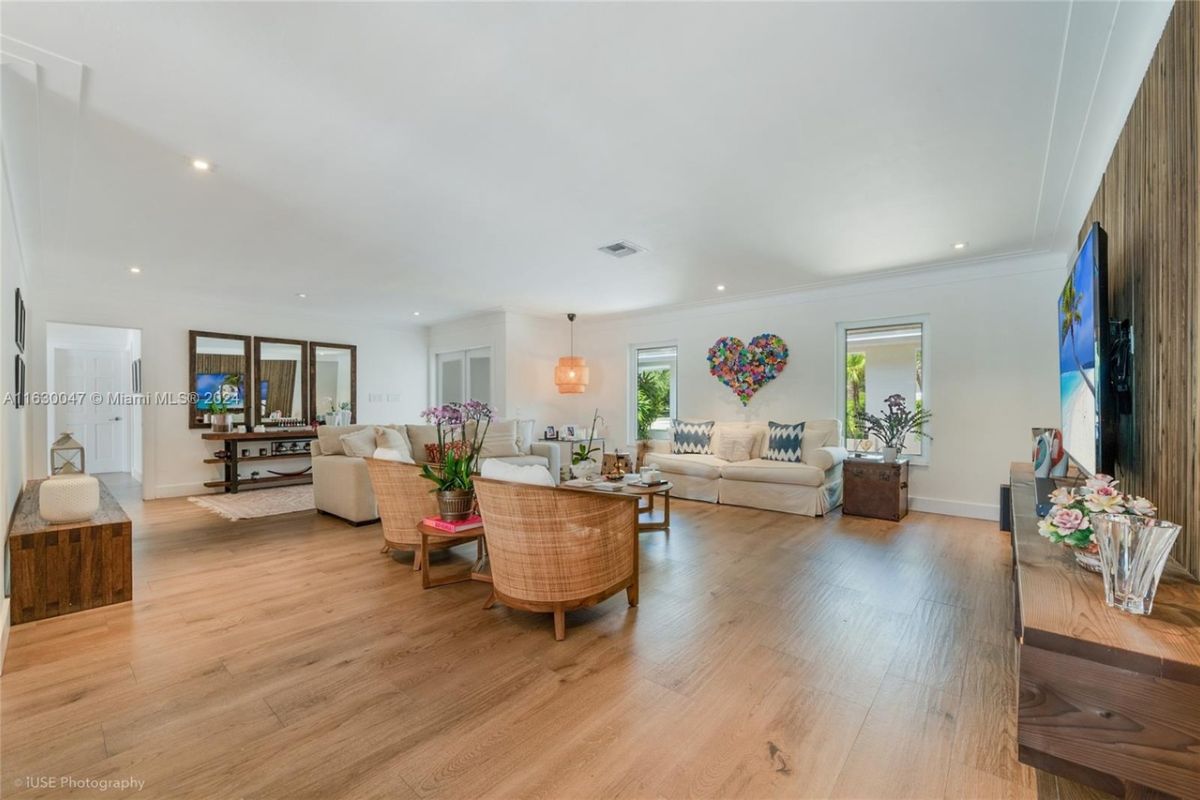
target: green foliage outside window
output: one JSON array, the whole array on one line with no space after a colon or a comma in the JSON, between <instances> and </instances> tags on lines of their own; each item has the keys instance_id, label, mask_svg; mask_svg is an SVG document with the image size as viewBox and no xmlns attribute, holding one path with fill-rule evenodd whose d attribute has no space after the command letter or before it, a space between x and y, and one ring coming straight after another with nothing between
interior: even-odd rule
<instances>
[{"instance_id":1,"label":"green foliage outside window","mask_svg":"<svg viewBox=\"0 0 1200 800\"><path fill-rule=\"evenodd\" d=\"M671 382L669 369L648 369L637 372L637 435L639 440L650 439L650 427L654 421L670 415L670 390Z\"/></svg>"}]
</instances>

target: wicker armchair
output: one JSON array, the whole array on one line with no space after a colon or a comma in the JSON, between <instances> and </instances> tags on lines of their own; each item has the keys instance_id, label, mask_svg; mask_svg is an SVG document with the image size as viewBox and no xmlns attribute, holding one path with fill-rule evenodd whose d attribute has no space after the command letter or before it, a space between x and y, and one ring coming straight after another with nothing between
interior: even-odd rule
<instances>
[{"instance_id":1,"label":"wicker armchair","mask_svg":"<svg viewBox=\"0 0 1200 800\"><path fill-rule=\"evenodd\" d=\"M385 543L380 553L388 554L393 549L414 552L413 571L421 569L419 554L422 541L417 527L424 518L439 515L437 500L431 490L433 484L421 477L421 470L417 466L394 461L364 458L376 498ZM429 543L429 549L444 549L473 541L473 538L459 539L444 539Z\"/></svg>"},{"instance_id":2,"label":"wicker armchair","mask_svg":"<svg viewBox=\"0 0 1200 800\"><path fill-rule=\"evenodd\" d=\"M474 482L484 521L494 592L486 607L496 600L516 609L554 613L555 640L565 639L565 611L593 605L624 589L631 607L638 604L638 504L637 497L525 485L478 478Z\"/></svg>"}]
</instances>

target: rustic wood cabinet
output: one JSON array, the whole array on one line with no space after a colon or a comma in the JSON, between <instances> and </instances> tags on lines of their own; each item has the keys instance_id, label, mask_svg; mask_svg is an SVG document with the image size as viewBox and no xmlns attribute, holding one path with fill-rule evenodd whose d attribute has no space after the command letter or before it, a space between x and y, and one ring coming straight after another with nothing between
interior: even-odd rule
<instances>
[{"instance_id":1,"label":"rustic wood cabinet","mask_svg":"<svg viewBox=\"0 0 1200 800\"><path fill-rule=\"evenodd\" d=\"M26 483L16 506L8 541L10 551L11 585L10 617L12 625L132 600L133 596L132 551L132 523L106 486L100 484L100 509L89 521L57 524L47 522L39 514L39 479Z\"/></svg>"},{"instance_id":2,"label":"rustic wood cabinet","mask_svg":"<svg viewBox=\"0 0 1200 800\"><path fill-rule=\"evenodd\" d=\"M845 461L843 467L843 513L893 521L901 520L908 513L908 487L909 463L906 458L888 464L878 459L860 458L850 458Z\"/></svg>"}]
</instances>

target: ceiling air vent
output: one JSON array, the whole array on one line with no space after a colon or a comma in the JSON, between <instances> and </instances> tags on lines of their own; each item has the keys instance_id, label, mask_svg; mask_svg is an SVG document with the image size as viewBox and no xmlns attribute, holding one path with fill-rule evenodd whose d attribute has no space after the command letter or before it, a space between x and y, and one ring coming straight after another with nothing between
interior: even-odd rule
<instances>
[{"instance_id":1,"label":"ceiling air vent","mask_svg":"<svg viewBox=\"0 0 1200 800\"><path fill-rule=\"evenodd\" d=\"M602 252L617 258L623 258L640 252L644 249L628 241L621 241L597 248Z\"/></svg>"}]
</instances>

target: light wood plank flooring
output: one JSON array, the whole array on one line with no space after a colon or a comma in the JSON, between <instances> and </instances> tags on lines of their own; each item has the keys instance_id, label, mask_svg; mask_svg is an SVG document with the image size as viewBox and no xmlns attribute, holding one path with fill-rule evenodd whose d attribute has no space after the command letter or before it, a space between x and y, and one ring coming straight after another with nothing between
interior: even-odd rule
<instances>
[{"instance_id":1,"label":"light wood plank flooring","mask_svg":"<svg viewBox=\"0 0 1200 800\"><path fill-rule=\"evenodd\" d=\"M135 523L135 602L16 627L0 683L3 797L274 798L568 798L607 797L1067 798L1069 787L1016 763L1008 540L990 523L913 513L900 525L835 515L819 519L677 501L671 532L642 535L641 606L630 610L622 595L569 617L568 639L555 643L550 616L481 607L488 589L474 582L423 591L408 558L379 555L379 526L356 528L312 512L231 524L181 499L128 504ZM34 777L144 781L140 789L78 790L27 785Z\"/></svg>"}]
</instances>

